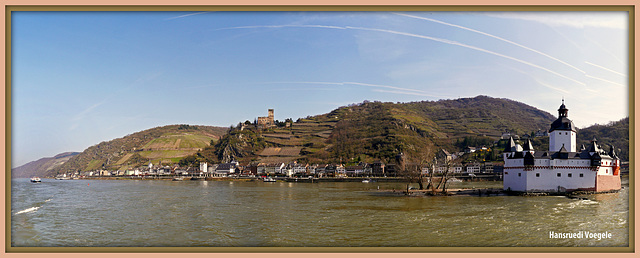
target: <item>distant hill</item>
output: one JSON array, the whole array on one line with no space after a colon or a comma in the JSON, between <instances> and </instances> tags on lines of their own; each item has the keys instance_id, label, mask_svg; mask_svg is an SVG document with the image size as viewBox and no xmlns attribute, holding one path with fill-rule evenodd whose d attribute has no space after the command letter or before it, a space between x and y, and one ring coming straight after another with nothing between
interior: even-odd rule
<instances>
[{"instance_id":1,"label":"distant hill","mask_svg":"<svg viewBox=\"0 0 640 258\"><path fill-rule=\"evenodd\" d=\"M295 160L315 163L328 162L355 163L359 161L371 162L375 160L391 161L401 152L410 157L415 157L423 155L433 156L438 149L457 150L455 143L463 137L490 137L497 139L505 130L514 133L524 134L541 129L545 130L556 117L548 113L522 103L506 99L479 96L474 98L465 98L453 100L428 101L405 103L366 102L339 108L329 113L300 119L287 128L279 127L266 130L258 130L252 127L238 128L233 129L214 146L207 148L190 159L193 166L198 159L214 162L228 162L234 159L243 162L282 162Z\"/></svg>"},{"instance_id":2,"label":"distant hill","mask_svg":"<svg viewBox=\"0 0 640 258\"><path fill-rule=\"evenodd\" d=\"M228 162L236 160L242 163L269 163L294 161L314 163L336 163L351 164L381 160L386 163L393 162L397 154L404 153L406 157L430 158L441 149L452 151L461 151L465 142L483 142L489 144L498 139L505 130L522 136L540 130L547 130L556 117L549 113L513 100L483 96L471 98L403 103L365 102L338 108L326 114L311 116L289 123L280 122L280 126L260 130L248 121L233 128L206 126L174 125L153 128L92 146L81 153L67 153L35 161L12 170L13 177L52 176L58 173L103 169L112 170L124 170L153 163L172 164L178 163L182 166L197 166L202 161L213 163ZM628 161L629 149L629 118L605 125L594 125L578 131L578 144L588 144L594 136L602 146L614 145L620 157ZM547 149L548 137L538 137L533 140L537 149Z\"/></svg>"},{"instance_id":3,"label":"distant hill","mask_svg":"<svg viewBox=\"0 0 640 258\"><path fill-rule=\"evenodd\" d=\"M42 158L38 160L30 162L21 166L12 169L11 173L12 178L29 178L35 176L43 176L49 173L54 173L53 171L73 157L79 154L79 152L66 152L57 155L53 157Z\"/></svg>"},{"instance_id":4,"label":"distant hill","mask_svg":"<svg viewBox=\"0 0 640 258\"><path fill-rule=\"evenodd\" d=\"M81 153L73 157L65 163L45 175L52 176L58 173L104 169L111 170L124 170L141 166L152 162L156 165L160 163L167 164L177 163L181 159L192 154L216 141L224 134L228 128L209 126L170 125L150 129L128 135L124 137L100 143L88 148Z\"/></svg>"},{"instance_id":5,"label":"distant hill","mask_svg":"<svg viewBox=\"0 0 640 258\"><path fill-rule=\"evenodd\" d=\"M587 148L595 137L599 144L608 151L612 144L615 148L616 152L620 159L625 161L629 161L629 117L617 121L613 121L605 125L593 125L582 129L578 129L577 140L577 146L581 146L583 143Z\"/></svg>"}]
</instances>

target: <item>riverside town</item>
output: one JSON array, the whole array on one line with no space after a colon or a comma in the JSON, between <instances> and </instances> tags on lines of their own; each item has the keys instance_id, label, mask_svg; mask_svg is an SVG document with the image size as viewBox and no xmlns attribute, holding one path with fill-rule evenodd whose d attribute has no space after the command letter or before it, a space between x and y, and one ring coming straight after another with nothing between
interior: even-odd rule
<instances>
[{"instance_id":1,"label":"riverside town","mask_svg":"<svg viewBox=\"0 0 640 258\"><path fill-rule=\"evenodd\" d=\"M302 148L295 146L266 147L261 152L259 157L278 162L248 162L244 164L235 160L233 156L229 156L230 162L216 164L200 161L198 167L160 164L151 162L144 166L113 171L102 169L58 174L55 178L60 180L75 179L161 179L178 181L187 180L260 180L267 182L285 181L294 182L327 182L334 181L369 182L373 181L418 183L420 189L433 188L437 182L439 187L445 181L442 192L446 191L446 182L465 181L504 181L502 190L511 193L565 193L577 191L584 192L607 192L616 191L621 188L620 174L628 171L628 162L621 162L612 145L608 151L603 149L594 137L589 146L582 145L579 149L576 145L577 130L568 116L568 110L563 99L556 119L550 126L550 130L540 130L521 136L508 132L503 132L498 140L475 146L464 146L464 151L454 153L440 148L432 160L420 162L409 161L402 152L397 154L394 159L386 162L379 160L370 163L354 160L343 163L304 163L292 159L301 152ZM279 127L290 128L297 126L289 119L283 123L274 120L274 110L269 108L267 117L258 117L253 124L247 123L237 125L240 131L247 130L251 127L255 130L266 130ZM533 146L532 141L542 137L549 137L548 150L540 150ZM273 138L288 139L289 135L284 136L272 134ZM407 191L413 188L407 185Z\"/></svg>"}]
</instances>

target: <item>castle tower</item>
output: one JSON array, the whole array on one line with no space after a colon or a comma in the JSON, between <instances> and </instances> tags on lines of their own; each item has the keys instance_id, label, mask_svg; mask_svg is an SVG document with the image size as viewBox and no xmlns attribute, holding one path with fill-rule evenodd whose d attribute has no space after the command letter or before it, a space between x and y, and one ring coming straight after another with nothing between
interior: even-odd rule
<instances>
[{"instance_id":1,"label":"castle tower","mask_svg":"<svg viewBox=\"0 0 640 258\"><path fill-rule=\"evenodd\" d=\"M576 136L577 130L573 123L568 117L568 110L565 105L563 100L561 105L558 110L559 114L557 119L551 124L551 128L549 130L549 152L557 152L564 146L568 152L576 152Z\"/></svg>"},{"instance_id":2,"label":"castle tower","mask_svg":"<svg viewBox=\"0 0 640 258\"><path fill-rule=\"evenodd\" d=\"M274 109L268 109L268 114L269 122L270 124L274 124Z\"/></svg>"}]
</instances>

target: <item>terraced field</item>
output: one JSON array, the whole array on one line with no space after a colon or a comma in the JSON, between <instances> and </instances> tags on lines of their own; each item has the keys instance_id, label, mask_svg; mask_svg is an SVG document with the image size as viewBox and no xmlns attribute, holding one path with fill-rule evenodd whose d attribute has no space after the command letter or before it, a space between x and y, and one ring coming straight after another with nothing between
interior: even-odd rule
<instances>
[{"instance_id":1,"label":"terraced field","mask_svg":"<svg viewBox=\"0 0 640 258\"><path fill-rule=\"evenodd\" d=\"M158 138L151 141L142 147L145 150L171 150L186 149L190 149L190 150L203 148L209 145L210 141L212 140L216 141L218 139L214 136L200 134L184 133L178 134L173 133L169 134L165 134Z\"/></svg>"},{"instance_id":2,"label":"terraced field","mask_svg":"<svg viewBox=\"0 0 640 258\"><path fill-rule=\"evenodd\" d=\"M324 150L327 146L326 141L332 133L336 123L335 121L319 121L312 119L305 119L295 123L289 128L283 128L273 129L266 133L262 134L266 142L278 147L267 147L259 153L259 158L260 162L270 163L277 162L288 162L301 156L301 152L308 153L315 153Z\"/></svg>"}]
</instances>

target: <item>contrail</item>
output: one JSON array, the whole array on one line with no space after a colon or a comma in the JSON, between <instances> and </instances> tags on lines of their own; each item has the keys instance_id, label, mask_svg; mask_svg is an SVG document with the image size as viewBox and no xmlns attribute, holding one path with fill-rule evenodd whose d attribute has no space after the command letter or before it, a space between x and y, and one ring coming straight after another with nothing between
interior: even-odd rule
<instances>
[{"instance_id":1,"label":"contrail","mask_svg":"<svg viewBox=\"0 0 640 258\"><path fill-rule=\"evenodd\" d=\"M625 85L623 84L618 83L604 79L598 77L587 75L585 75L586 77L595 79L605 82L616 85L623 87L625 87Z\"/></svg>"},{"instance_id":2,"label":"contrail","mask_svg":"<svg viewBox=\"0 0 640 258\"><path fill-rule=\"evenodd\" d=\"M256 26L250 26L232 27L216 29L217 30L237 29L258 28L282 28L289 27L312 28L348 29L381 32L426 39L447 44L459 46L483 52L508 59L530 66L540 69L577 83L581 85L587 85L584 83L546 68L532 63L509 56L473 46L454 41L438 38L408 33L382 29L360 27L344 26L346 27L319 25L258 25Z\"/></svg>"},{"instance_id":3,"label":"contrail","mask_svg":"<svg viewBox=\"0 0 640 258\"><path fill-rule=\"evenodd\" d=\"M479 51L494 55L508 59L528 65L548 72L569 80L573 81L581 85L587 85L584 83L579 81L556 72L538 65L522 60L509 56L491 51L477 47L469 45L454 41L432 37L414 34L408 33L389 30L370 28L356 27L352 27L348 26L345 28L353 29L373 31L383 32L395 34L426 39L443 43L453 45L455 45Z\"/></svg>"},{"instance_id":4,"label":"contrail","mask_svg":"<svg viewBox=\"0 0 640 258\"><path fill-rule=\"evenodd\" d=\"M466 30L476 33L480 34L500 40L508 43L525 49L544 56L561 63L583 73L586 72L574 66L559 59L539 51L517 43L485 32L480 31L476 30L466 27L458 25L452 24L437 20L429 18L400 13L394 13L394 14L407 17L418 19L425 20L441 24Z\"/></svg>"},{"instance_id":5,"label":"contrail","mask_svg":"<svg viewBox=\"0 0 640 258\"><path fill-rule=\"evenodd\" d=\"M209 12L196 12L198 13L194 13L183 15L178 16L174 17L167 18L164 20L170 20L186 17L194 15L202 14L207 13Z\"/></svg>"},{"instance_id":6,"label":"contrail","mask_svg":"<svg viewBox=\"0 0 640 258\"><path fill-rule=\"evenodd\" d=\"M412 89L399 87L386 85L381 85L364 83L356 82L312 82L308 81L306 82L302 81L294 82L288 82L283 81L279 82L267 82L263 84L309 84L332 85L337 85L341 86L348 85L352 85L368 87L377 88L383 88L395 90L396 91L385 91L383 92L388 92L405 94L422 96L439 97L443 97L431 94L426 91L422 90ZM376 90L381 92L383 91Z\"/></svg>"},{"instance_id":7,"label":"contrail","mask_svg":"<svg viewBox=\"0 0 640 258\"><path fill-rule=\"evenodd\" d=\"M426 93L425 91L412 89L397 87L393 86L381 85L372 84L353 82L344 82L344 84L358 85L360 86L375 87L386 88L398 90L407 91L418 92L422 93Z\"/></svg>"},{"instance_id":8,"label":"contrail","mask_svg":"<svg viewBox=\"0 0 640 258\"><path fill-rule=\"evenodd\" d=\"M377 89L372 90L376 92L389 93L400 94L409 95L420 96L433 97L442 98L442 96L437 96L429 94L423 94L419 93L402 91L394 90L389 90Z\"/></svg>"},{"instance_id":9,"label":"contrail","mask_svg":"<svg viewBox=\"0 0 640 258\"><path fill-rule=\"evenodd\" d=\"M604 67L588 62L585 61L585 65L586 64L605 70L622 76L627 77L627 75L610 69Z\"/></svg>"},{"instance_id":10,"label":"contrail","mask_svg":"<svg viewBox=\"0 0 640 258\"><path fill-rule=\"evenodd\" d=\"M231 27L215 29L214 31L224 30L239 29L243 29L262 28L320 28L337 29L341 29L343 30L347 28L338 26L318 25L257 25L255 26L247 26Z\"/></svg>"}]
</instances>

